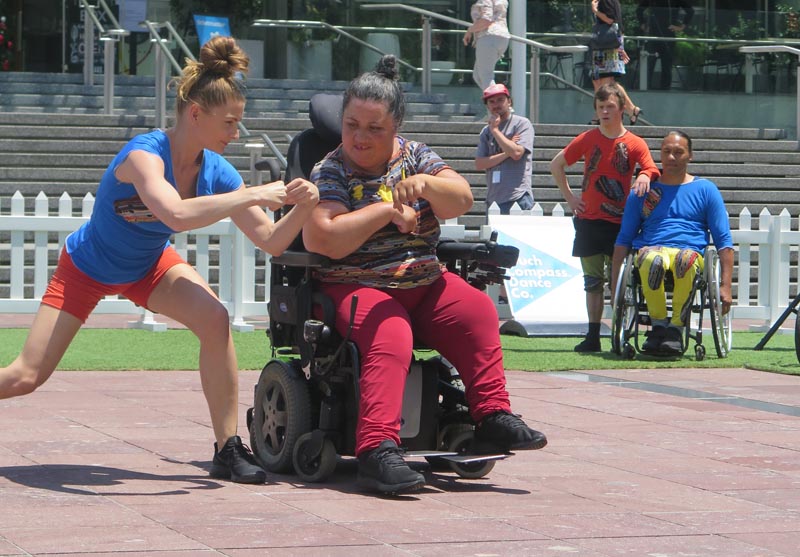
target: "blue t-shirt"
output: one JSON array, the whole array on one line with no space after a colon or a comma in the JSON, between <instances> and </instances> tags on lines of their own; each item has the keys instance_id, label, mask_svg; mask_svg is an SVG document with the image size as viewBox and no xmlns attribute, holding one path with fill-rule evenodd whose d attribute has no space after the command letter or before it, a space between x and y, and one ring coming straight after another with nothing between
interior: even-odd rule
<instances>
[{"instance_id":1,"label":"blue t-shirt","mask_svg":"<svg viewBox=\"0 0 800 557\"><path fill-rule=\"evenodd\" d=\"M164 178L175 188L169 139L163 130L155 130L135 137L118 153L106 170L99 184L92 214L89 220L67 237L66 248L77 268L95 280L107 284L120 284L134 282L144 277L157 261L164 249L170 245L170 236L175 232L156 218L140 199L133 184L120 182L113 173L126 159L131 152L137 150L155 154L163 160L165 169ZM212 151L204 150L196 186L196 197L234 191L244 182L236 169L220 155Z\"/></svg>"},{"instance_id":2,"label":"blue t-shirt","mask_svg":"<svg viewBox=\"0 0 800 557\"><path fill-rule=\"evenodd\" d=\"M709 229L717 250L733 246L729 221L722 197L716 185L707 179L695 177L693 181L680 185L665 185L657 181L651 184L650 192L645 197L638 197L632 190L627 200L616 245L637 249L647 246L658 246L680 248L690 248L702 254L710 242Z\"/></svg>"}]
</instances>

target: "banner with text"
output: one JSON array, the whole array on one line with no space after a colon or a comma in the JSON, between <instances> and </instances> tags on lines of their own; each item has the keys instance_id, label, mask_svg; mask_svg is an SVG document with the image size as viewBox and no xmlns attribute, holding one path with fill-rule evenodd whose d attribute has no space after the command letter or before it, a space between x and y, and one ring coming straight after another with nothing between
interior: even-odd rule
<instances>
[{"instance_id":1,"label":"banner with text","mask_svg":"<svg viewBox=\"0 0 800 557\"><path fill-rule=\"evenodd\" d=\"M574 233L571 217L543 217L524 215L489 215L489 226L498 232L498 243L516 246L521 251L517 265L508 270L509 279L504 282L513 320L500 330L514 334L538 335L576 335L585 333L587 315L582 271L579 258L571 256Z\"/></svg>"}]
</instances>

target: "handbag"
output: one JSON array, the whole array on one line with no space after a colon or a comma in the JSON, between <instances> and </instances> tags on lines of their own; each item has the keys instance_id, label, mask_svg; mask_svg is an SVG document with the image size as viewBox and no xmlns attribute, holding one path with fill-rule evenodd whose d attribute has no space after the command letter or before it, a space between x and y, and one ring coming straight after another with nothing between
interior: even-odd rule
<instances>
[{"instance_id":1,"label":"handbag","mask_svg":"<svg viewBox=\"0 0 800 557\"><path fill-rule=\"evenodd\" d=\"M621 42L619 34L619 28L617 23L610 24L598 21L593 25L589 42L589 47L593 50L605 50L616 49L621 46Z\"/></svg>"}]
</instances>

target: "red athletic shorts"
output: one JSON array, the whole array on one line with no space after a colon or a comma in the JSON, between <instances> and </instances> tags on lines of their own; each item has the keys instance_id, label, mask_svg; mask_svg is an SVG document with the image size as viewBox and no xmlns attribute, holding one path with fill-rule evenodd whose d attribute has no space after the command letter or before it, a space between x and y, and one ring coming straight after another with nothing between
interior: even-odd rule
<instances>
[{"instance_id":1,"label":"red athletic shorts","mask_svg":"<svg viewBox=\"0 0 800 557\"><path fill-rule=\"evenodd\" d=\"M66 249L62 249L57 267L42 298L42 303L64 311L85 322L100 300L106 296L120 294L138 305L146 308L149 297L168 269L178 264L187 264L171 246L164 250L158 261L143 278L135 282L119 284L105 284L91 278L76 267Z\"/></svg>"}]
</instances>

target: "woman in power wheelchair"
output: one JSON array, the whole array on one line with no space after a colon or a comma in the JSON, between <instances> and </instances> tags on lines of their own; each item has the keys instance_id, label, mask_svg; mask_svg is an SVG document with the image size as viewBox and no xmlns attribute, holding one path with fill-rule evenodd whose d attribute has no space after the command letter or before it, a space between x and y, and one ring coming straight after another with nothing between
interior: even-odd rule
<instances>
[{"instance_id":1,"label":"woman in power wheelchair","mask_svg":"<svg viewBox=\"0 0 800 557\"><path fill-rule=\"evenodd\" d=\"M316 165L310 177L321 190L321 205L304 226L303 241L311 253L273 257L273 275L270 310L272 344L288 348L265 367L256 389L255 407L249 419L254 455L271 471L285 471L292 467L307 481L319 481L332 473L337 454L357 456L359 485L383 493L400 493L423 488L426 478L406 464L403 449L420 450L433 461L450 463L462 477L482 477L495 460L514 450L544 448L547 439L511 412L505 380L496 309L488 296L461 278L477 274L481 282L497 281L517 257L492 242L473 244L466 254L458 244L454 248L463 266L458 274L446 269L436 254L452 246L446 243L440 249L438 220L463 215L473 204L469 184L426 145L396 135L404 115L404 100L393 55L383 57L376 68L351 82L341 102L341 143ZM413 359L414 340L440 353L442 358L420 362ZM319 319L302 321L312 310ZM464 267L464 260L479 259Z\"/></svg>"},{"instance_id":2,"label":"woman in power wheelchair","mask_svg":"<svg viewBox=\"0 0 800 557\"><path fill-rule=\"evenodd\" d=\"M661 149L662 175L645 196L631 195L627 200L613 258L612 276L612 351L631 359L637 350L652 355L671 356L684 354L692 338L695 342L695 356L700 361L706 355L702 343L702 317L705 310L709 311L713 336L718 357L725 357L731 348L731 322L730 317L733 246L727 214L720 192L712 182L688 174L687 169L692 155L691 140L685 133L672 131L663 139ZM638 334L639 325L649 325L645 342L639 347ZM696 332L691 332L692 312L699 313ZM665 291L672 291L671 308L667 303ZM709 247L709 228L716 247Z\"/></svg>"}]
</instances>

